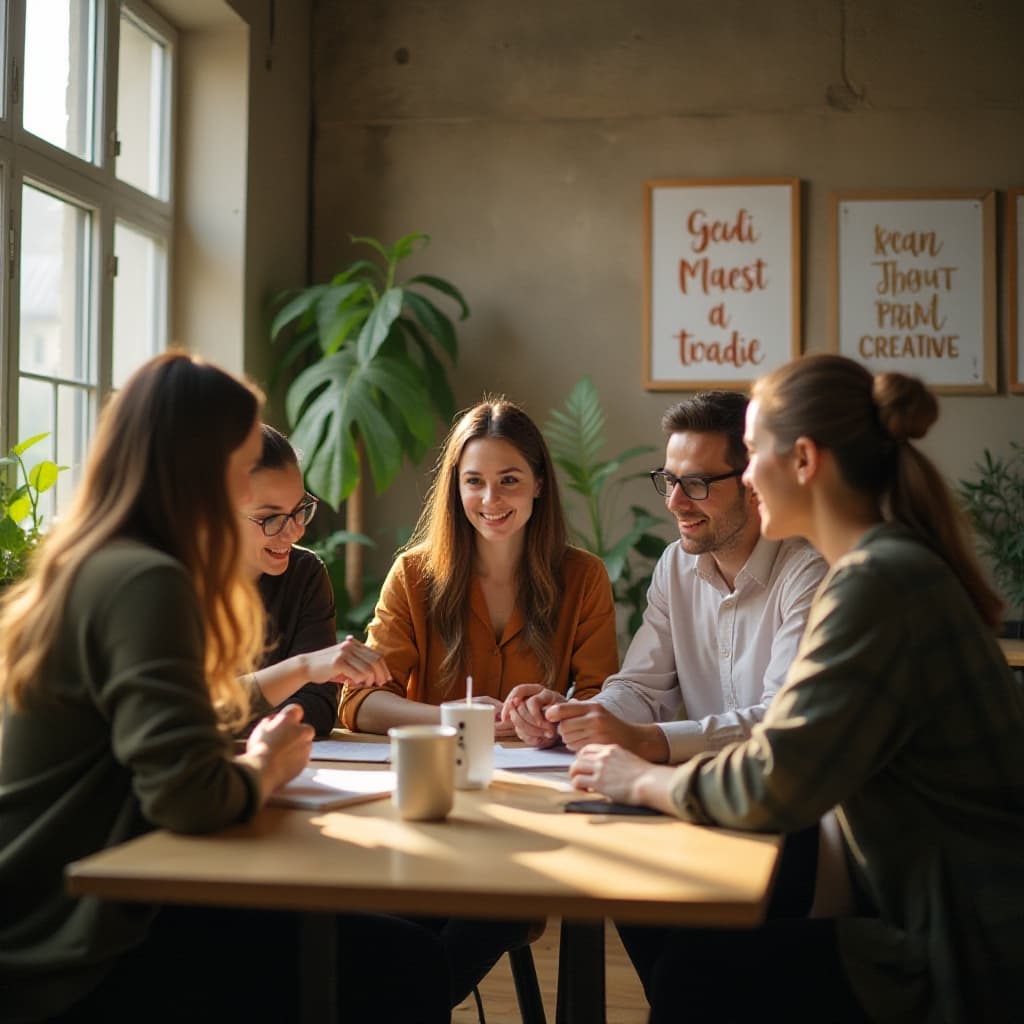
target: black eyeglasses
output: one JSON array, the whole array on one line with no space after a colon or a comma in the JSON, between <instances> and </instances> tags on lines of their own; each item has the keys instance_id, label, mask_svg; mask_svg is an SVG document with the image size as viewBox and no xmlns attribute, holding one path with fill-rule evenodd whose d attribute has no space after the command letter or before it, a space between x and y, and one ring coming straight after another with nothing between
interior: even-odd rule
<instances>
[{"instance_id":1,"label":"black eyeglasses","mask_svg":"<svg viewBox=\"0 0 1024 1024\"><path fill-rule=\"evenodd\" d=\"M306 527L314 517L319 503L318 499L307 495L305 501L291 513L280 513L261 518L245 517L259 526L265 536L270 537L280 534L291 520L299 527Z\"/></svg>"},{"instance_id":2,"label":"black eyeglasses","mask_svg":"<svg viewBox=\"0 0 1024 1024\"><path fill-rule=\"evenodd\" d=\"M662 469L650 471L650 476L657 493L663 497L668 497L672 492L676 484L680 486L688 499L696 501L701 501L707 499L710 489L710 485L715 482L741 476L745 470L741 469L717 475L690 475L679 477Z\"/></svg>"}]
</instances>

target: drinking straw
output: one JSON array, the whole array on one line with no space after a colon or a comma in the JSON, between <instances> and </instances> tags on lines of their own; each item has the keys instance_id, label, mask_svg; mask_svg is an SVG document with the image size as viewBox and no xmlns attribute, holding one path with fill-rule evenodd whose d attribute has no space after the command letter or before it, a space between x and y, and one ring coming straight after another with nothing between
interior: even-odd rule
<instances>
[{"instance_id":1,"label":"drinking straw","mask_svg":"<svg viewBox=\"0 0 1024 1024\"><path fill-rule=\"evenodd\" d=\"M472 676L467 674L467 681L466 700L467 704L472 704Z\"/></svg>"}]
</instances>

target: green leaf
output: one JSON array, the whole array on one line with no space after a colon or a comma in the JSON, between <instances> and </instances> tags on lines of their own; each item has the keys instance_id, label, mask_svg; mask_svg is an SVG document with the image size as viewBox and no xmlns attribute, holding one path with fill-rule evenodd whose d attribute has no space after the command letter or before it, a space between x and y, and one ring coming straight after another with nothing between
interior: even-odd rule
<instances>
[{"instance_id":1,"label":"green leaf","mask_svg":"<svg viewBox=\"0 0 1024 1024\"><path fill-rule=\"evenodd\" d=\"M404 236L397 240L386 254L389 264L393 266L409 257L417 250L429 244L430 236L422 232L415 232Z\"/></svg>"},{"instance_id":2,"label":"green leaf","mask_svg":"<svg viewBox=\"0 0 1024 1024\"><path fill-rule=\"evenodd\" d=\"M0 520L0 553L20 554L27 549L27 540L22 530L13 519L5 517Z\"/></svg>"},{"instance_id":3,"label":"green leaf","mask_svg":"<svg viewBox=\"0 0 1024 1024\"><path fill-rule=\"evenodd\" d=\"M416 323L408 318L402 317L396 322L406 335L413 339L418 355L421 360L421 367L429 395L439 416L443 422L450 423L456 412L456 402L443 365L433 352L428 341L424 336Z\"/></svg>"},{"instance_id":4,"label":"green leaf","mask_svg":"<svg viewBox=\"0 0 1024 1024\"><path fill-rule=\"evenodd\" d=\"M49 436L49 432L44 432L33 436L17 444L11 449L11 453L16 456L22 456L27 450L35 445Z\"/></svg>"},{"instance_id":5,"label":"green leaf","mask_svg":"<svg viewBox=\"0 0 1024 1024\"><path fill-rule=\"evenodd\" d=\"M351 493L360 475L355 436L361 436L378 492L389 486L400 468L402 456L407 453L397 433L382 414L378 394L388 394L413 437L425 440L433 439L433 417L421 376L413 366L379 356L363 366L350 346L304 370L292 384L286 397L286 414L293 427L292 442L306 453L306 477L310 488L336 510Z\"/></svg>"},{"instance_id":6,"label":"green leaf","mask_svg":"<svg viewBox=\"0 0 1024 1024\"><path fill-rule=\"evenodd\" d=\"M335 352L348 337L346 326L353 316L352 306L357 307L356 313L360 312L359 305L368 292L367 284L360 282L351 282L343 284L330 286L322 295L317 305L316 316L321 348L324 352Z\"/></svg>"},{"instance_id":7,"label":"green leaf","mask_svg":"<svg viewBox=\"0 0 1024 1024\"><path fill-rule=\"evenodd\" d=\"M452 284L444 279L431 275L420 274L405 281L406 286L416 283L421 283L437 290L451 298L458 304L460 310L459 317L460 321L464 321L471 313L463 294Z\"/></svg>"},{"instance_id":8,"label":"green leaf","mask_svg":"<svg viewBox=\"0 0 1024 1024\"><path fill-rule=\"evenodd\" d=\"M360 363L366 364L372 360L389 334L393 324L400 314L403 304L404 290L398 286L385 291L365 322L357 341L357 351Z\"/></svg>"},{"instance_id":9,"label":"green leaf","mask_svg":"<svg viewBox=\"0 0 1024 1024\"><path fill-rule=\"evenodd\" d=\"M433 338L445 351L453 363L457 360L457 343L454 328L450 319L426 298L414 292L407 292L405 296L406 305L429 336Z\"/></svg>"},{"instance_id":10,"label":"green leaf","mask_svg":"<svg viewBox=\"0 0 1024 1024\"><path fill-rule=\"evenodd\" d=\"M53 461L44 460L33 467L28 474L28 480L30 485L35 488L38 493L44 493L54 486L57 480L60 469Z\"/></svg>"},{"instance_id":11,"label":"green leaf","mask_svg":"<svg viewBox=\"0 0 1024 1024\"><path fill-rule=\"evenodd\" d=\"M390 255L388 250L377 240L368 236L358 236L350 235L349 237L351 242L357 244L365 244L376 250L385 261L390 261Z\"/></svg>"},{"instance_id":12,"label":"green leaf","mask_svg":"<svg viewBox=\"0 0 1024 1024\"><path fill-rule=\"evenodd\" d=\"M342 284L358 276L365 278L372 278L382 284L385 280L385 274L381 267L369 260L359 259L352 263L332 278L331 284L335 285Z\"/></svg>"},{"instance_id":13,"label":"green leaf","mask_svg":"<svg viewBox=\"0 0 1024 1024\"><path fill-rule=\"evenodd\" d=\"M303 315L315 305L328 287L324 285L315 285L303 290L285 304L283 308L275 315L270 328L270 336L272 341L276 340L280 332L289 324Z\"/></svg>"},{"instance_id":14,"label":"green leaf","mask_svg":"<svg viewBox=\"0 0 1024 1024\"><path fill-rule=\"evenodd\" d=\"M31 514L32 504L30 498L26 495L22 495L8 503L7 513L9 518L15 523L20 523L26 519Z\"/></svg>"}]
</instances>

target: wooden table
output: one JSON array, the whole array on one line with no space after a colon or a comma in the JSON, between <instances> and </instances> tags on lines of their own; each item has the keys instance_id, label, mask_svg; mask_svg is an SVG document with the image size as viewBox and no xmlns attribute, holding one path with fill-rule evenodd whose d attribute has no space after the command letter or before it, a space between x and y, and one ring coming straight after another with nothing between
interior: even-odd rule
<instances>
[{"instance_id":1,"label":"wooden table","mask_svg":"<svg viewBox=\"0 0 1024 1024\"><path fill-rule=\"evenodd\" d=\"M1024 639L1004 639L999 639L999 643L1006 657L1008 664L1012 667L1020 668L1024 667Z\"/></svg>"},{"instance_id":2,"label":"wooden table","mask_svg":"<svg viewBox=\"0 0 1024 1024\"><path fill-rule=\"evenodd\" d=\"M320 986L303 1010L305 1020L330 1020L334 1011L333 939L325 912L361 911L531 919L561 916L591 944L604 917L633 923L752 926L763 920L781 842L780 838L699 827L668 818L567 814L560 808L572 795L547 778L501 772L488 790L458 792L451 816L440 824L403 822L387 799L322 813L265 807L251 823L201 838L158 831L71 864L67 873L70 892L115 900L286 909L309 912L309 955L320 954L319 965L303 954ZM559 975L559 1021L603 1022L603 954L589 972L569 967L571 950L563 949ZM593 988L600 982L600 1006L595 1009Z\"/></svg>"}]
</instances>

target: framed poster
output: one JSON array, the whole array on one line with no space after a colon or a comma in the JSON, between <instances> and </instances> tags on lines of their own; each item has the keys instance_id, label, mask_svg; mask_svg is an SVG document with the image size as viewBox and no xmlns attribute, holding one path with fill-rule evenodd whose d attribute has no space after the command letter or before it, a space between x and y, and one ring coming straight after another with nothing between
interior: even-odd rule
<instances>
[{"instance_id":1,"label":"framed poster","mask_svg":"<svg viewBox=\"0 0 1024 1024\"><path fill-rule=\"evenodd\" d=\"M799 355L801 340L799 273L800 267L800 184L797 178L762 179L655 180L645 183L645 232L644 377L647 390L744 389L755 379Z\"/></svg>"},{"instance_id":2,"label":"framed poster","mask_svg":"<svg viewBox=\"0 0 1024 1024\"><path fill-rule=\"evenodd\" d=\"M837 192L832 196L832 312L830 338L832 349L863 363L874 372L896 371L921 378L939 393L994 393L996 389L995 198L991 191L956 191L914 192Z\"/></svg>"},{"instance_id":3,"label":"framed poster","mask_svg":"<svg viewBox=\"0 0 1024 1024\"><path fill-rule=\"evenodd\" d=\"M1024 212L1024 189L1011 189L1007 193L1008 306L1008 328L1007 332L1009 355L1009 389L1013 392L1024 393L1024 322L1021 315L1020 303L1024 288Z\"/></svg>"}]
</instances>

